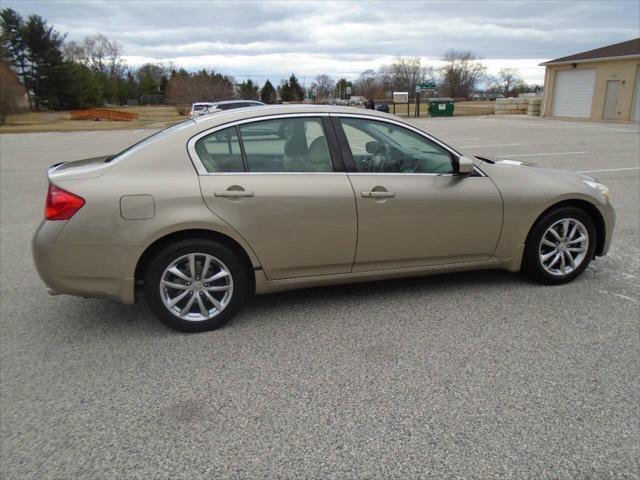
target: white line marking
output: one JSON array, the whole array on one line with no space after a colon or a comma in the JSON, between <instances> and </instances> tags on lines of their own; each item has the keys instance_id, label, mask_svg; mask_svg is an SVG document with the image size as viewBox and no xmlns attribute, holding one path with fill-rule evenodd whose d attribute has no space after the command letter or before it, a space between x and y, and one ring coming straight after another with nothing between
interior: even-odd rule
<instances>
[{"instance_id":1,"label":"white line marking","mask_svg":"<svg viewBox=\"0 0 640 480\"><path fill-rule=\"evenodd\" d=\"M514 115L507 115L503 118L506 120L511 120L515 119L519 120L521 125L551 127L556 126L572 128L584 128L597 129L623 133L638 133L638 130L632 129L617 128L605 125L595 125L584 122L577 122L565 121L551 117L536 117L539 119L535 120L529 117L516 114ZM475 119L491 119L500 120L503 116L487 115L489 116L477 117Z\"/></svg>"},{"instance_id":2,"label":"white line marking","mask_svg":"<svg viewBox=\"0 0 640 480\"><path fill-rule=\"evenodd\" d=\"M587 154L591 152L587 151L576 151L574 152L551 152L547 153L527 154L523 154L511 155L499 156L495 158L501 159L504 158L523 157L546 156L567 155Z\"/></svg>"},{"instance_id":3,"label":"white line marking","mask_svg":"<svg viewBox=\"0 0 640 480\"><path fill-rule=\"evenodd\" d=\"M617 297L631 301L636 303L640 303L640 301L632 297L627 296L622 294L613 293L614 296Z\"/></svg>"},{"instance_id":4,"label":"white line marking","mask_svg":"<svg viewBox=\"0 0 640 480\"><path fill-rule=\"evenodd\" d=\"M593 173L604 172L623 171L636 170L640 170L640 167L622 167L624 168L603 169L581 171L576 172L579 173Z\"/></svg>"},{"instance_id":5,"label":"white line marking","mask_svg":"<svg viewBox=\"0 0 640 480\"><path fill-rule=\"evenodd\" d=\"M637 303L640 303L640 300L634 298L626 295L611 292L604 290L598 290L599 293L608 294L612 295L612 296L620 298Z\"/></svg>"},{"instance_id":6,"label":"white line marking","mask_svg":"<svg viewBox=\"0 0 640 480\"><path fill-rule=\"evenodd\" d=\"M498 144L478 145L469 145L459 147L461 148L485 148L496 147L517 146L523 146L528 144L520 143L511 143L509 144Z\"/></svg>"},{"instance_id":7,"label":"white line marking","mask_svg":"<svg viewBox=\"0 0 640 480\"><path fill-rule=\"evenodd\" d=\"M83 136L90 135L96 133L95 131L87 131L82 133Z\"/></svg>"}]
</instances>

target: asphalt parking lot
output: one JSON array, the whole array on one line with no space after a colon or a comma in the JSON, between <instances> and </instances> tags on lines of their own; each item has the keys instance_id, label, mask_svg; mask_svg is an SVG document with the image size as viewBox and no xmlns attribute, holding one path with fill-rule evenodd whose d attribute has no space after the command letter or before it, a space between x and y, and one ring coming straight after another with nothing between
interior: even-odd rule
<instances>
[{"instance_id":1,"label":"asphalt parking lot","mask_svg":"<svg viewBox=\"0 0 640 480\"><path fill-rule=\"evenodd\" d=\"M469 273L288 292L255 298L229 325L218 331L195 335L175 333L158 323L143 303L132 307L99 300L47 295L31 261L30 240L42 216L48 164L111 153L147 135L148 131L106 131L63 133L12 134L0 135L0 297L0 382L1 478L11 479L137 478L141 479L252 478L546 478L587 479L638 478L640 470L640 126L628 124L575 122L521 117L466 117L420 120L432 133L468 152L526 161L557 168L587 172L610 187L619 220L610 255L597 260L574 284L544 288L508 272Z\"/></svg>"}]
</instances>

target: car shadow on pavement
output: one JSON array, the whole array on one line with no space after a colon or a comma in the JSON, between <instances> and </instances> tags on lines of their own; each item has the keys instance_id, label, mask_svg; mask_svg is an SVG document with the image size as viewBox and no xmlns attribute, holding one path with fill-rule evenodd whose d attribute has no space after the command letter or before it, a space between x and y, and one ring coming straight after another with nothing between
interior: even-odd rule
<instances>
[{"instance_id":1,"label":"car shadow on pavement","mask_svg":"<svg viewBox=\"0 0 640 480\"><path fill-rule=\"evenodd\" d=\"M412 303L418 298L430 297L435 301L449 302L453 296L477 293L481 291L490 293L492 289L518 289L532 285L523 276L504 271L493 270L436 275L398 279L374 281L303 289L256 296L223 328L230 329L250 326L255 323L292 314L308 321L313 321L314 313L329 306L334 310L353 308L353 304L374 306L382 300L387 303ZM165 336L170 334L185 335L161 324L154 316L141 295L135 305L124 305L106 300L59 297L61 303L55 308L56 314L51 314L65 324L65 329L110 336L119 335Z\"/></svg>"},{"instance_id":2,"label":"car shadow on pavement","mask_svg":"<svg viewBox=\"0 0 640 480\"><path fill-rule=\"evenodd\" d=\"M313 320L313 315L318 309L353 310L355 305L373 308L381 303L392 304L413 303L418 298L431 297L432 301L449 302L454 295L464 296L481 291L489 292L493 289L515 289L534 286L524 276L501 270L487 270L483 271L444 274L397 279L373 281L302 289L255 296L249 304L239 312L238 316L228 324L227 328L239 327L254 322L289 314L293 310L302 318Z\"/></svg>"}]
</instances>

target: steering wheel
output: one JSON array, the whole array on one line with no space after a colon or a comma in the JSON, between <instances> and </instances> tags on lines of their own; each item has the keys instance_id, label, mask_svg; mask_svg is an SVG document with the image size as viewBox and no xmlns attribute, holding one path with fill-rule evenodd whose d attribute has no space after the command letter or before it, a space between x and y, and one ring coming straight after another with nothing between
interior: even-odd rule
<instances>
[{"instance_id":1,"label":"steering wheel","mask_svg":"<svg viewBox=\"0 0 640 480\"><path fill-rule=\"evenodd\" d=\"M391 162L391 149L389 145L385 143L381 143L371 158L371 172L383 172L385 165Z\"/></svg>"}]
</instances>

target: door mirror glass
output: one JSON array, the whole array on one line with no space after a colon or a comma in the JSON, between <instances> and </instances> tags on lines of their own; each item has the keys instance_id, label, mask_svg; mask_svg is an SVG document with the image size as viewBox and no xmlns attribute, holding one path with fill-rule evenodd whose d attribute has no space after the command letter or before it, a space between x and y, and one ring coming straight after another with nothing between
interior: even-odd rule
<instances>
[{"instance_id":1,"label":"door mirror glass","mask_svg":"<svg viewBox=\"0 0 640 480\"><path fill-rule=\"evenodd\" d=\"M467 175L472 173L474 168L474 163L471 159L467 157L461 156L458 160L458 173L461 175Z\"/></svg>"}]
</instances>

